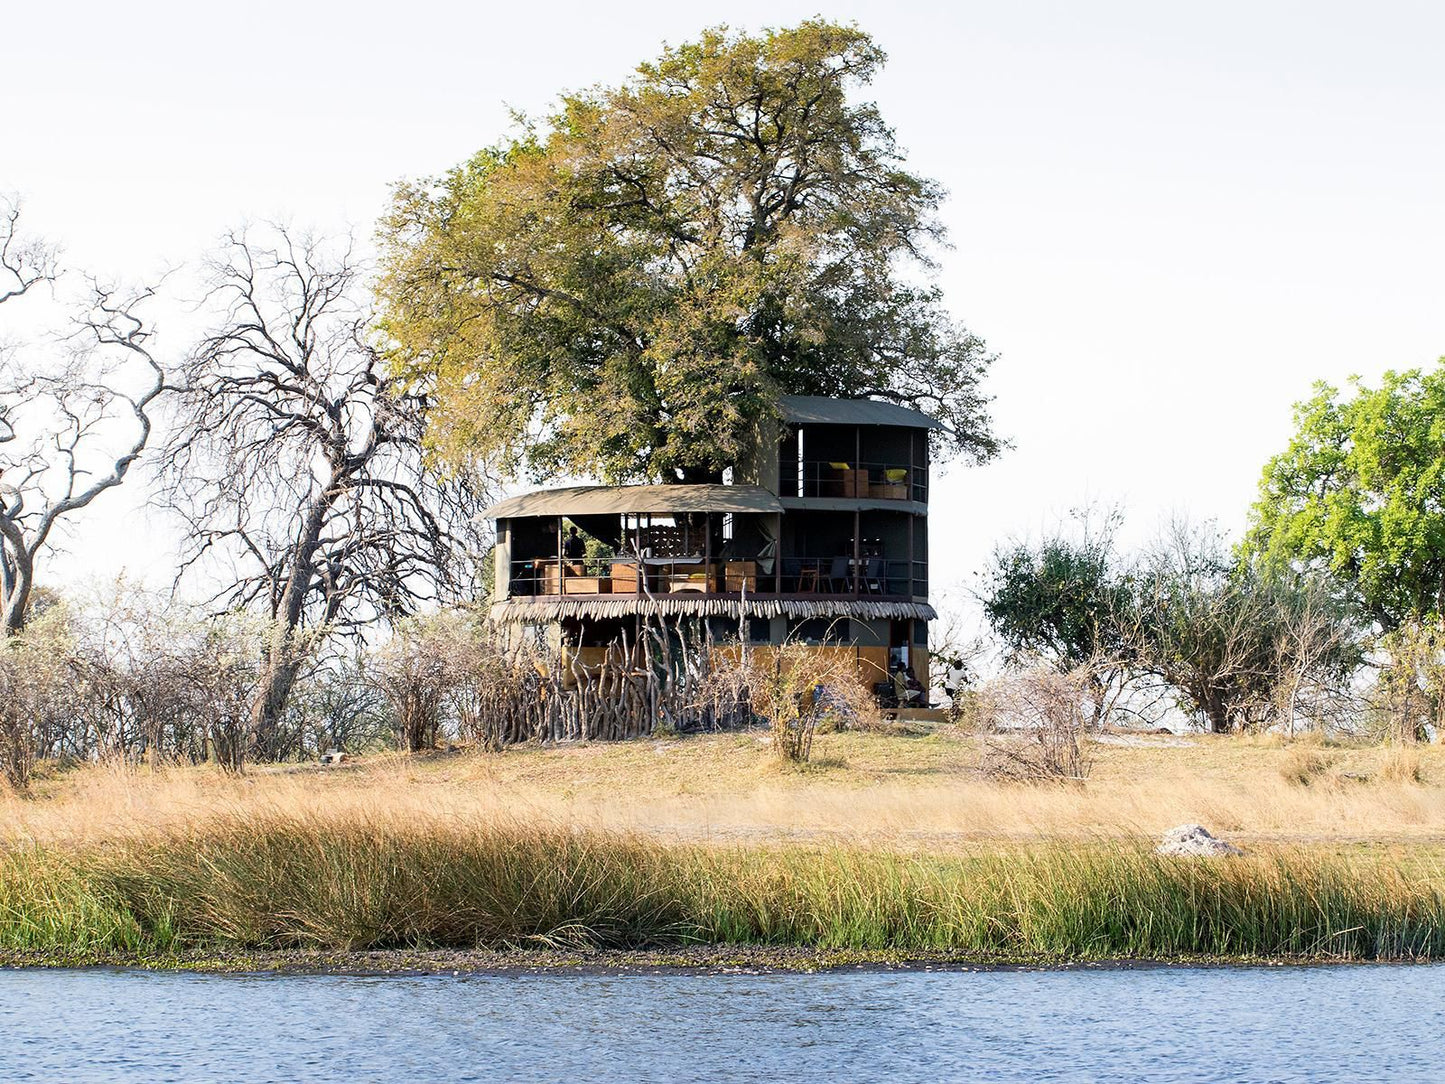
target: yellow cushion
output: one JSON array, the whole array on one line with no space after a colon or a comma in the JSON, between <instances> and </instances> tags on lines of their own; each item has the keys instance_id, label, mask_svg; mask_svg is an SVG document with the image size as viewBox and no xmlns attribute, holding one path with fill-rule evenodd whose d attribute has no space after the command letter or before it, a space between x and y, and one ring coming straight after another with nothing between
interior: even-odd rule
<instances>
[{"instance_id":1,"label":"yellow cushion","mask_svg":"<svg viewBox=\"0 0 1445 1084\"><path fill-rule=\"evenodd\" d=\"M829 467L835 470L846 470L851 469L850 463L845 462L830 462Z\"/></svg>"},{"instance_id":2,"label":"yellow cushion","mask_svg":"<svg viewBox=\"0 0 1445 1084\"><path fill-rule=\"evenodd\" d=\"M905 481L907 477L908 472L906 468L885 469L885 476L888 481L896 483Z\"/></svg>"}]
</instances>

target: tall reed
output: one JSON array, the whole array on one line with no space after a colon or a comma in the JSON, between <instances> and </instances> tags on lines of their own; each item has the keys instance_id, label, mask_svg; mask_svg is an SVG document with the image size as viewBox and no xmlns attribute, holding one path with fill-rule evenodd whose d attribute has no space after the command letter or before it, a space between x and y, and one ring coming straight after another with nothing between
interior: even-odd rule
<instances>
[{"instance_id":1,"label":"tall reed","mask_svg":"<svg viewBox=\"0 0 1445 1084\"><path fill-rule=\"evenodd\" d=\"M60 953L163 953L176 950L327 949L542 946L661 947L702 942L1060 959L1266 956L1323 959L1445 958L1445 870L1397 866L1383 859L1291 851L1221 861L1159 857L1141 846L1039 847L948 858L845 848L816 849L667 845L627 835L480 821L406 820L351 813L342 817L222 817L196 827L68 851L30 848L0 853L0 948Z\"/></svg>"}]
</instances>

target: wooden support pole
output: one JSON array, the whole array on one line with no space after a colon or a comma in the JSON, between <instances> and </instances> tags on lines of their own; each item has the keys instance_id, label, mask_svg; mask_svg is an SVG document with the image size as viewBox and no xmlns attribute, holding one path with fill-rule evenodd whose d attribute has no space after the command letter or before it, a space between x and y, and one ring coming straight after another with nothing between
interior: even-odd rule
<instances>
[{"instance_id":1,"label":"wooden support pole","mask_svg":"<svg viewBox=\"0 0 1445 1084\"><path fill-rule=\"evenodd\" d=\"M859 580L859 568L861 557L861 511L855 508L854 513L853 556L851 569L853 590L852 592L855 597L859 594L860 587Z\"/></svg>"},{"instance_id":2,"label":"wooden support pole","mask_svg":"<svg viewBox=\"0 0 1445 1084\"><path fill-rule=\"evenodd\" d=\"M911 600L915 595L915 577L916 565L915 534L916 516L910 513L908 523L908 575L907 579L908 589L908 596Z\"/></svg>"}]
</instances>

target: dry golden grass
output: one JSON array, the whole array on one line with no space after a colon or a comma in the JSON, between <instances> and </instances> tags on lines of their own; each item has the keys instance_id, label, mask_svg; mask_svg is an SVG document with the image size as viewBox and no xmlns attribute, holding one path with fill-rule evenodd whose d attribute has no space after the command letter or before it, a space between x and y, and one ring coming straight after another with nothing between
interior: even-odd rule
<instances>
[{"instance_id":1,"label":"dry golden grass","mask_svg":"<svg viewBox=\"0 0 1445 1084\"><path fill-rule=\"evenodd\" d=\"M977 771L979 748L973 736L945 726L925 736L854 732L819 735L812 764L799 769L780 764L763 733L589 745L511 748L507 752L368 757L337 767L257 767L238 780L206 767L157 770L90 767L41 776L29 798L0 792L0 839L56 843L106 840L153 828L183 829L217 814L261 813L320 818L381 811L400 817L504 817L515 822L639 831L657 838L725 842L837 841L867 846L948 851L1041 839L1150 837L1191 820L1242 843L1445 844L1445 747L1402 751L1260 738L1135 736L1107 738L1093 746L1094 772L1084 787L1024 786L986 782Z\"/></svg>"},{"instance_id":2,"label":"dry golden grass","mask_svg":"<svg viewBox=\"0 0 1445 1084\"><path fill-rule=\"evenodd\" d=\"M1422 783L1424 766L1423 759L1418 749L1406 747L1393 747L1386 752L1380 764L1379 775L1382 780L1395 783L1414 784Z\"/></svg>"}]
</instances>

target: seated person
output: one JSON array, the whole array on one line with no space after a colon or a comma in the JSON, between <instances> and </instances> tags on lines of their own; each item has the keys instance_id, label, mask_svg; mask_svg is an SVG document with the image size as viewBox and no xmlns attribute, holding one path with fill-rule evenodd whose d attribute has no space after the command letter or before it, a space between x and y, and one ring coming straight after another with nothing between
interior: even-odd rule
<instances>
[{"instance_id":1,"label":"seated person","mask_svg":"<svg viewBox=\"0 0 1445 1084\"><path fill-rule=\"evenodd\" d=\"M563 543L563 552L566 559L573 560L580 560L586 556L586 544L579 534L576 526L570 526Z\"/></svg>"},{"instance_id":2,"label":"seated person","mask_svg":"<svg viewBox=\"0 0 1445 1084\"><path fill-rule=\"evenodd\" d=\"M910 694L911 702L919 706L926 706L926 691L917 677L912 667L908 666L905 670L905 676L906 684Z\"/></svg>"},{"instance_id":3,"label":"seated person","mask_svg":"<svg viewBox=\"0 0 1445 1084\"><path fill-rule=\"evenodd\" d=\"M916 678L912 676L911 668L906 670L900 661L892 675L892 680L896 698L900 707L908 707L917 705L922 696L922 689Z\"/></svg>"}]
</instances>

